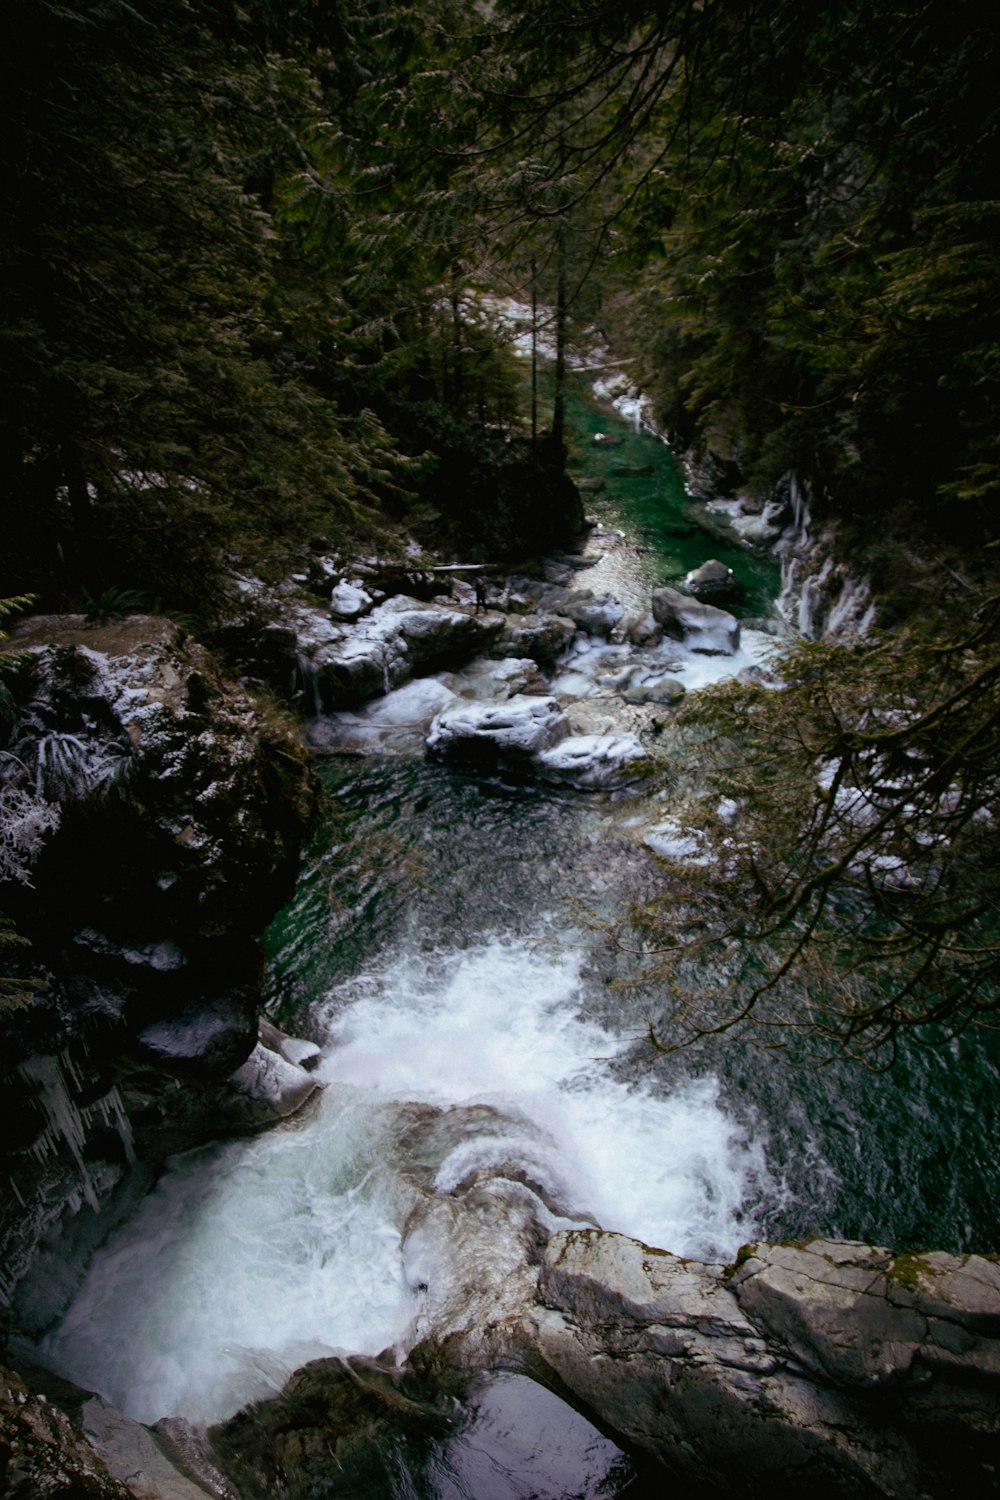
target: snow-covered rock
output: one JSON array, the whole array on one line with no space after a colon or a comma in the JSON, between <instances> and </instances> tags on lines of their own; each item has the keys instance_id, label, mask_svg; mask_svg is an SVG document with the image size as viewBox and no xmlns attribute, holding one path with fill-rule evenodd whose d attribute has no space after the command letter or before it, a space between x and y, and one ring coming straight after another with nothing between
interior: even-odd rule
<instances>
[{"instance_id":1,"label":"snow-covered rock","mask_svg":"<svg viewBox=\"0 0 1000 1500\"><path fill-rule=\"evenodd\" d=\"M500 703L470 702L447 710L436 718L427 739L427 752L435 758L478 767L497 766L522 769L531 758L558 744L569 732L567 721L556 699L531 695L516 695Z\"/></svg>"},{"instance_id":2,"label":"snow-covered rock","mask_svg":"<svg viewBox=\"0 0 1000 1500\"><path fill-rule=\"evenodd\" d=\"M359 583L342 579L332 590L330 598L330 613L336 619L346 621L354 621L369 611L373 605L372 597Z\"/></svg>"},{"instance_id":3,"label":"snow-covered rock","mask_svg":"<svg viewBox=\"0 0 1000 1500\"><path fill-rule=\"evenodd\" d=\"M668 634L682 641L690 650L707 654L733 655L740 645L740 627L736 618L727 612L688 596L667 586L654 591L652 598L652 613Z\"/></svg>"},{"instance_id":4,"label":"snow-covered rock","mask_svg":"<svg viewBox=\"0 0 1000 1500\"><path fill-rule=\"evenodd\" d=\"M353 626L332 626L313 611L301 610L294 616L299 639L299 667L310 688L314 711L319 714L352 707L397 688L414 676L470 658L483 650L503 632L503 617L477 614L462 608L430 603L395 595Z\"/></svg>"},{"instance_id":5,"label":"snow-covered rock","mask_svg":"<svg viewBox=\"0 0 1000 1500\"><path fill-rule=\"evenodd\" d=\"M589 790L603 790L620 786L638 778L648 760L647 753L636 736L630 733L613 733L604 735L579 735L566 738L557 746L538 755L538 775L551 784L571 786Z\"/></svg>"}]
</instances>

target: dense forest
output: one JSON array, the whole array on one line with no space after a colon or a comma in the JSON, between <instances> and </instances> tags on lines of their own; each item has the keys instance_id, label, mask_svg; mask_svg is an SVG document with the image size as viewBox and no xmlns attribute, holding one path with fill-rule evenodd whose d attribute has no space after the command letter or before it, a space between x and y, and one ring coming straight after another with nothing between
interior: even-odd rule
<instances>
[{"instance_id":1,"label":"dense forest","mask_svg":"<svg viewBox=\"0 0 1000 1500\"><path fill-rule=\"evenodd\" d=\"M987 1018L997 1007L997 868L990 840L1000 755L998 612L990 591L999 534L997 199L997 20L970 0L617 3L312 0L10 0L4 18L0 487L4 509L0 596L98 615L123 603L180 612L209 629L241 568L279 578L310 548L398 547L407 534L448 551L477 541L514 494L543 523L565 461L561 384L566 348L596 327L647 394L675 448L707 461L720 482L768 499L795 475L818 517L837 520L837 545L878 591L886 637L800 653L778 710L740 684L708 702L723 789L747 773L746 723L752 726L760 800L760 826L788 833L773 858L749 835L729 884L757 894L737 926L724 890L642 914L668 984L685 988L669 958L693 909L702 939L757 955L752 969L695 1028L725 1027L767 1007L760 966L787 977L810 952L809 994L850 966L872 979L820 1029L890 1042L902 1025ZM540 408L531 401L486 298L500 293L544 309L557 350ZM845 952L842 919L863 907L870 950ZM842 786L859 789L872 816L843 813ZM904 864L919 875L904 885L886 875Z\"/></svg>"}]
</instances>

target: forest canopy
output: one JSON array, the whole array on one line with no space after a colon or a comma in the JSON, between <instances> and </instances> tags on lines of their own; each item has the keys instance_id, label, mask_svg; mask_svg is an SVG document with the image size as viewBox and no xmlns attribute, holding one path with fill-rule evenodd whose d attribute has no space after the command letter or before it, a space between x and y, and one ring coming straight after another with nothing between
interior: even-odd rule
<instances>
[{"instance_id":1,"label":"forest canopy","mask_svg":"<svg viewBox=\"0 0 1000 1500\"><path fill-rule=\"evenodd\" d=\"M766 491L794 470L828 508L849 521L904 508L971 547L995 533L998 345L996 24L968 0L904 5L848 0L814 6L711 0L698 4L383 4L173 3L169 0L14 0L5 8L2 254L4 292L0 473L5 507L4 592L134 583L170 599L239 537L258 536L272 551L313 531L351 534L401 512L421 486L415 459L484 438L516 401L499 351L462 310L470 286L532 290L568 318L600 325L632 356L674 440L735 463L744 482Z\"/></svg>"}]
</instances>

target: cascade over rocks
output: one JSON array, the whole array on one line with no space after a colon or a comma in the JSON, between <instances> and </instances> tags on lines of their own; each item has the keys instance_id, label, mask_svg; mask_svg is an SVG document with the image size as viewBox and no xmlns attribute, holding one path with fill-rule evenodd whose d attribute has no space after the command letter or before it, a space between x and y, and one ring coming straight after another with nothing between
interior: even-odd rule
<instances>
[{"instance_id":1,"label":"cascade over rocks","mask_svg":"<svg viewBox=\"0 0 1000 1500\"><path fill-rule=\"evenodd\" d=\"M936 1254L912 1257L849 1241L747 1246L729 1267L681 1258L616 1233L592 1229L563 1230L547 1237L532 1220L528 1193L503 1201L484 1183L468 1182L458 1196L474 1201L475 1212L462 1218L464 1232L482 1236L481 1285L429 1287L421 1322L430 1332L401 1366L391 1357L316 1360L294 1374L278 1397L255 1403L209 1433L215 1460L242 1494L269 1493L279 1474L289 1500L307 1500L336 1465L374 1462L373 1440L433 1424L442 1411L441 1396L481 1372L522 1366L556 1387L619 1443L700 1494L849 1497L987 1497L996 1493L994 1462L1000 1425L1000 1270L994 1258ZM436 1263L423 1241L451 1243L460 1206L449 1195L432 1194L407 1236L419 1265Z\"/></svg>"}]
</instances>

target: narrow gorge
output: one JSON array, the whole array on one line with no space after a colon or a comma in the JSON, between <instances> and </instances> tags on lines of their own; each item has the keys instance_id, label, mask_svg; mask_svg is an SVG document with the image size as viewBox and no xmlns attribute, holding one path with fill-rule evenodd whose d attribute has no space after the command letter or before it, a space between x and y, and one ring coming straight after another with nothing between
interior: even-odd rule
<instances>
[{"instance_id":1,"label":"narrow gorge","mask_svg":"<svg viewBox=\"0 0 1000 1500\"><path fill-rule=\"evenodd\" d=\"M702 859L700 829L684 824L669 768L684 749L670 725L681 698L735 672L767 678L770 646L789 628L767 601L779 584L774 535L750 545L731 527L734 505L699 502L683 489L663 442L581 389L574 409L582 491L596 513L576 549L548 559L544 578L495 573L478 604L468 573L420 558L394 583L373 561L318 569L333 615L297 585L262 632L244 623L246 658L309 706L310 769L287 725L219 678L209 658L170 623L135 617L110 626L37 618L14 628L8 648L24 654L24 726L75 757L60 828L35 869L35 892L54 959L46 1034L8 1079L8 1095L39 1133L7 1148L18 1207L6 1224L16 1367L74 1416L121 1483L141 1495L488 1494L549 1494L646 1494L656 1461L701 1493L796 1492L805 1474L831 1494L949 1493L936 1446L961 1434L965 1493L993 1494L1000 1278L994 1259L967 1252L989 1238L995 1164L978 1127L978 1094L996 1082L992 1049L970 1039L945 1056L913 1050L901 1075L873 1077L849 1063L798 1071L737 1041L693 1057L659 1057L645 1038L654 999L607 933L656 877L658 859ZM258 1024L253 936L288 885L311 816L296 892L265 932L264 1013ZM710 554L729 611L676 588L682 572L695 589ZM551 1391L532 1458L530 1380ZM779 547L801 545L802 518L770 516ZM93 878L66 893L81 865Z\"/></svg>"}]
</instances>

